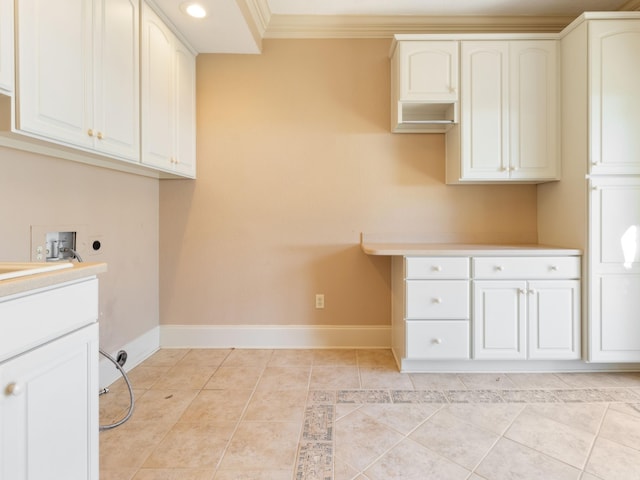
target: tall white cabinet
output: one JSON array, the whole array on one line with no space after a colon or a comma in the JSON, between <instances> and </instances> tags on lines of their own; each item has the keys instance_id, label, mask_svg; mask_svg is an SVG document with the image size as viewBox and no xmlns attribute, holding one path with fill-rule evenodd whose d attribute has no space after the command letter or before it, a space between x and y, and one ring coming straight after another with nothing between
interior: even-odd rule
<instances>
[{"instance_id":1,"label":"tall white cabinet","mask_svg":"<svg viewBox=\"0 0 640 480\"><path fill-rule=\"evenodd\" d=\"M546 184L538 187L538 230L540 242L581 248L585 250L583 291L585 359L592 362L640 362L640 141L637 129L640 124L640 91L637 86L640 70L640 14L634 12L617 14L585 14L568 27L560 41L562 52L562 140L563 180L557 184Z\"/></svg>"},{"instance_id":2,"label":"tall white cabinet","mask_svg":"<svg viewBox=\"0 0 640 480\"><path fill-rule=\"evenodd\" d=\"M14 76L14 55L13 24L13 0L0 0L0 94L9 94L13 92Z\"/></svg>"}]
</instances>

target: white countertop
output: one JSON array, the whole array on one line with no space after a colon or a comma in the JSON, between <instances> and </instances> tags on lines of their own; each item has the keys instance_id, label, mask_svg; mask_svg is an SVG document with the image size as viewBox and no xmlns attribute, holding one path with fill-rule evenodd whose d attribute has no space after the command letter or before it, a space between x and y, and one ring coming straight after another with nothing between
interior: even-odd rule
<instances>
[{"instance_id":1,"label":"white countertop","mask_svg":"<svg viewBox=\"0 0 640 480\"><path fill-rule=\"evenodd\" d=\"M0 298L3 297L41 288L78 279L95 275L99 273L106 272L108 264L104 263L82 262L84 263L73 263L71 268L67 268L9 279L0 280Z\"/></svg>"},{"instance_id":2,"label":"white countertop","mask_svg":"<svg viewBox=\"0 0 640 480\"><path fill-rule=\"evenodd\" d=\"M512 245L466 244L455 244L451 243L441 244L431 243L391 242L387 243L381 242L364 242L360 243L362 249L367 255L390 256L520 256L524 255L533 256L556 256L579 255L583 253L578 249L574 249L534 244Z\"/></svg>"}]
</instances>

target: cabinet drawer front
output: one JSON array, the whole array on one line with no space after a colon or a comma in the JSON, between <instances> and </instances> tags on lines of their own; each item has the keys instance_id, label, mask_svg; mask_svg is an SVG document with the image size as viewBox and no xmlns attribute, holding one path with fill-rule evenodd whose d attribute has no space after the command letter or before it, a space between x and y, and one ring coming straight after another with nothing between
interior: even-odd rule
<instances>
[{"instance_id":1,"label":"cabinet drawer front","mask_svg":"<svg viewBox=\"0 0 640 480\"><path fill-rule=\"evenodd\" d=\"M407 347L407 358L424 359L470 359L469 321L406 321Z\"/></svg>"},{"instance_id":2,"label":"cabinet drawer front","mask_svg":"<svg viewBox=\"0 0 640 480\"><path fill-rule=\"evenodd\" d=\"M580 278L580 257L576 256L566 257L482 257L473 259L473 276L477 279L575 279Z\"/></svg>"},{"instance_id":3,"label":"cabinet drawer front","mask_svg":"<svg viewBox=\"0 0 640 480\"><path fill-rule=\"evenodd\" d=\"M406 257L406 279L434 279L438 278L451 279L464 279L469 278L469 259L464 257L460 258L456 257Z\"/></svg>"},{"instance_id":4,"label":"cabinet drawer front","mask_svg":"<svg viewBox=\"0 0 640 480\"><path fill-rule=\"evenodd\" d=\"M0 303L0 361L4 360L98 320L98 279L92 279L85 281L64 285L29 295L20 296Z\"/></svg>"},{"instance_id":5,"label":"cabinet drawer front","mask_svg":"<svg viewBox=\"0 0 640 480\"><path fill-rule=\"evenodd\" d=\"M411 319L469 319L469 281L462 280L458 281L452 280L442 281L413 280L407 281L406 318Z\"/></svg>"}]
</instances>

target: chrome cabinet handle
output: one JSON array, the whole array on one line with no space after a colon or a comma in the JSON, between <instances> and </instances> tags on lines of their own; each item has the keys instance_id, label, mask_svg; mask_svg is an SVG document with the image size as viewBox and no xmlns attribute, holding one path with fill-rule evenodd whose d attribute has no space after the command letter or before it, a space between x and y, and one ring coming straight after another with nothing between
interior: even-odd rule
<instances>
[{"instance_id":1,"label":"chrome cabinet handle","mask_svg":"<svg viewBox=\"0 0 640 480\"><path fill-rule=\"evenodd\" d=\"M443 342L441 338L434 338L432 341L432 343L438 345L442 344L442 342Z\"/></svg>"},{"instance_id":2,"label":"chrome cabinet handle","mask_svg":"<svg viewBox=\"0 0 640 480\"><path fill-rule=\"evenodd\" d=\"M440 272L442 269L442 267L438 265L436 265L432 267L432 270L438 272Z\"/></svg>"},{"instance_id":3,"label":"chrome cabinet handle","mask_svg":"<svg viewBox=\"0 0 640 480\"><path fill-rule=\"evenodd\" d=\"M441 304L442 303L442 299L438 297L436 297L432 299L433 303L437 304Z\"/></svg>"}]
</instances>

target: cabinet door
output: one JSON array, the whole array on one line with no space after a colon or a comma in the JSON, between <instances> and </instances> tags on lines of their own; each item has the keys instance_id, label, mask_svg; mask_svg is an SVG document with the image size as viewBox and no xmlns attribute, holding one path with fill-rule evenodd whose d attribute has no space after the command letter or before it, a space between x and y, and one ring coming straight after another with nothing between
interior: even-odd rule
<instances>
[{"instance_id":1,"label":"cabinet door","mask_svg":"<svg viewBox=\"0 0 640 480\"><path fill-rule=\"evenodd\" d=\"M402 41L397 45L400 57L399 66L400 88L399 101L428 101L432 102L443 101L457 102L458 96L458 41Z\"/></svg>"},{"instance_id":2,"label":"cabinet door","mask_svg":"<svg viewBox=\"0 0 640 480\"><path fill-rule=\"evenodd\" d=\"M576 280L571 280L559 281L533 281L528 284L528 303L529 359L579 359L581 354L580 345L580 282Z\"/></svg>"},{"instance_id":3,"label":"cabinet door","mask_svg":"<svg viewBox=\"0 0 640 480\"><path fill-rule=\"evenodd\" d=\"M590 207L590 252L589 257L591 272L596 273L640 273L640 177L619 177L591 178Z\"/></svg>"},{"instance_id":4,"label":"cabinet door","mask_svg":"<svg viewBox=\"0 0 640 480\"><path fill-rule=\"evenodd\" d=\"M142 11L141 70L142 128L142 162L151 165L165 169L169 169L173 164L174 121L173 74L174 42L172 33L155 13L143 2Z\"/></svg>"},{"instance_id":5,"label":"cabinet door","mask_svg":"<svg viewBox=\"0 0 640 480\"><path fill-rule=\"evenodd\" d=\"M175 71L175 143L174 170L185 175L195 177L196 163L196 153L195 149L196 143L195 96L195 57L181 42L176 41L175 55L174 59Z\"/></svg>"},{"instance_id":6,"label":"cabinet door","mask_svg":"<svg viewBox=\"0 0 640 480\"><path fill-rule=\"evenodd\" d=\"M52 140L84 147L92 147L93 139L88 133L93 115L92 108L92 20L91 3L83 0L19 0L15 3L17 10L18 39L17 52L19 68L18 82L19 94L16 105L16 128L22 131L46 137Z\"/></svg>"},{"instance_id":7,"label":"cabinet door","mask_svg":"<svg viewBox=\"0 0 640 480\"><path fill-rule=\"evenodd\" d=\"M474 359L526 359L526 281L475 281L474 286L473 306L474 310L473 320L474 338Z\"/></svg>"},{"instance_id":8,"label":"cabinet door","mask_svg":"<svg viewBox=\"0 0 640 480\"><path fill-rule=\"evenodd\" d=\"M95 120L92 127L96 136L95 149L130 161L139 161L140 156L139 69L139 2L131 0L95 0L95 95Z\"/></svg>"},{"instance_id":9,"label":"cabinet door","mask_svg":"<svg viewBox=\"0 0 640 480\"><path fill-rule=\"evenodd\" d=\"M640 136L637 131L637 127L640 123L640 92L638 88L638 81L640 74L640 20L601 20L589 22L590 142L591 174L640 174Z\"/></svg>"},{"instance_id":10,"label":"cabinet door","mask_svg":"<svg viewBox=\"0 0 640 480\"><path fill-rule=\"evenodd\" d=\"M13 65L14 67L13 16L13 0L0 0L0 92L13 93L14 73Z\"/></svg>"},{"instance_id":11,"label":"cabinet door","mask_svg":"<svg viewBox=\"0 0 640 480\"><path fill-rule=\"evenodd\" d=\"M509 99L508 92L509 72L508 68L509 44L503 41L489 42L480 41L476 42L461 42L461 162L461 177L465 180L505 180L509 178Z\"/></svg>"},{"instance_id":12,"label":"cabinet door","mask_svg":"<svg viewBox=\"0 0 640 480\"><path fill-rule=\"evenodd\" d=\"M509 43L510 49L510 160L509 167L511 179L518 180L537 179L554 179L558 177L557 106L558 81L557 54L558 43L552 40L547 41L514 41Z\"/></svg>"},{"instance_id":13,"label":"cabinet door","mask_svg":"<svg viewBox=\"0 0 640 480\"><path fill-rule=\"evenodd\" d=\"M97 324L94 324L8 361L0 365L0 480L48 480L52 478L70 480L98 480L98 413Z\"/></svg>"},{"instance_id":14,"label":"cabinet door","mask_svg":"<svg viewBox=\"0 0 640 480\"><path fill-rule=\"evenodd\" d=\"M589 300L589 327L590 337L589 360L593 362L640 362L640 324L639 320L640 304L640 274L608 274L606 275L594 275L591 282Z\"/></svg>"}]
</instances>

